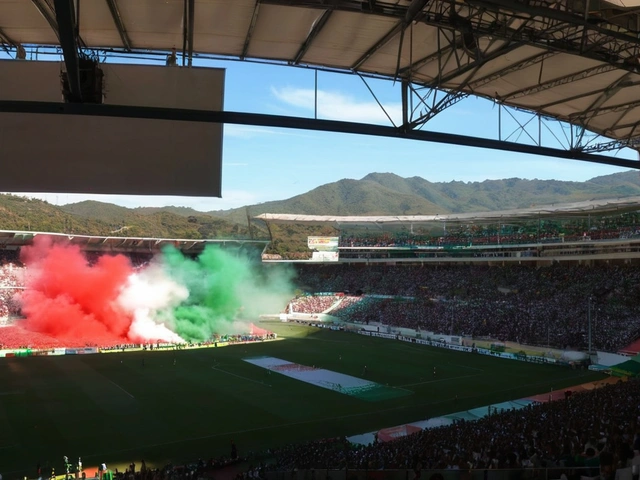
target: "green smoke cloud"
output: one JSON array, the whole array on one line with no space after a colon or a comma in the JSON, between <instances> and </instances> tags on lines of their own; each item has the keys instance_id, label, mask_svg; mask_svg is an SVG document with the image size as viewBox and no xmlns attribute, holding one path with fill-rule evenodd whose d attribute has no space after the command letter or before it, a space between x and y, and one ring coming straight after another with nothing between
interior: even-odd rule
<instances>
[{"instance_id":1,"label":"green smoke cloud","mask_svg":"<svg viewBox=\"0 0 640 480\"><path fill-rule=\"evenodd\" d=\"M230 250L209 244L195 260L183 256L181 252L171 246L163 250L161 262L168 275L179 284L185 286L189 293L189 297L172 311L174 331L183 338L192 341L203 341L211 338L213 334L247 333L248 321L256 318L261 313L276 313L282 310L292 295L291 271L283 268L264 269L260 264L253 261L239 251Z\"/></svg>"}]
</instances>

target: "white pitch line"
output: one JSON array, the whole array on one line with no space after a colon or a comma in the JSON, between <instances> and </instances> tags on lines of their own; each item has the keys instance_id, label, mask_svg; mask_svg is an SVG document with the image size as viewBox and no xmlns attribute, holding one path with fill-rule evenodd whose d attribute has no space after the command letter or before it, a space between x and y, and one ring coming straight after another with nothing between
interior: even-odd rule
<instances>
[{"instance_id":1,"label":"white pitch line","mask_svg":"<svg viewBox=\"0 0 640 480\"><path fill-rule=\"evenodd\" d=\"M265 386L272 388L272 385L246 377L236 374L223 370L220 369L213 366L212 369L216 371L242 379Z\"/></svg>"},{"instance_id":2,"label":"white pitch line","mask_svg":"<svg viewBox=\"0 0 640 480\"><path fill-rule=\"evenodd\" d=\"M124 389L124 388L119 385L113 381L109 379L107 379L107 380L122 391L127 395L133 399L135 399L135 397Z\"/></svg>"}]
</instances>

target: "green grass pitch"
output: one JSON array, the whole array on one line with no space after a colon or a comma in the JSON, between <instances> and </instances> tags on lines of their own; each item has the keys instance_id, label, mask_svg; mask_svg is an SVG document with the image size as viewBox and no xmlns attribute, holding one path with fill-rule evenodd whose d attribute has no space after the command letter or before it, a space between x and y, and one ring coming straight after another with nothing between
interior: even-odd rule
<instances>
[{"instance_id":1,"label":"green grass pitch","mask_svg":"<svg viewBox=\"0 0 640 480\"><path fill-rule=\"evenodd\" d=\"M7 479L22 474L34 477L36 462L53 464L60 474L63 454L74 460L81 455L86 466L106 462L125 464L143 459L149 464L229 455L232 439L238 446L240 454L279 445L325 437L357 434L506 400L515 399L602 378L600 374L547 365L537 365L382 339L286 324L268 324L285 340L246 345L168 352L140 352L79 356L0 359L0 471ZM264 355L273 356L289 361L361 377L366 364L368 380L411 391L406 395L375 401L367 401L301 382L244 362L243 358Z\"/></svg>"}]
</instances>

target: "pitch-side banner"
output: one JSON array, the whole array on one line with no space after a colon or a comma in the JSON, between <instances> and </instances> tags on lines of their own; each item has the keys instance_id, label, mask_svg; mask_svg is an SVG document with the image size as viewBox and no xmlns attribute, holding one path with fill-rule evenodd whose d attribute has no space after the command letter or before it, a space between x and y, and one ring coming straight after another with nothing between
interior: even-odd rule
<instances>
[{"instance_id":1,"label":"pitch-side banner","mask_svg":"<svg viewBox=\"0 0 640 480\"><path fill-rule=\"evenodd\" d=\"M338 251L339 241L339 237L331 237L310 236L308 239L308 248L313 250L322 251Z\"/></svg>"}]
</instances>

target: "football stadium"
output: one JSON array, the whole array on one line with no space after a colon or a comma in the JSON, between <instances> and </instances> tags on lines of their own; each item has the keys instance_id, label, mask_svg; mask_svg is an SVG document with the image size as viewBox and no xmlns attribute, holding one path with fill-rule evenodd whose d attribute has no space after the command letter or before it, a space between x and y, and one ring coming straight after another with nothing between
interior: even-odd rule
<instances>
[{"instance_id":1,"label":"football stadium","mask_svg":"<svg viewBox=\"0 0 640 480\"><path fill-rule=\"evenodd\" d=\"M600 431L622 424L619 442L628 441L630 462L638 438L632 412L637 411L640 365L640 313L636 302L640 237L636 205L621 214L604 205L584 239L584 216L555 221L534 240L526 232L526 218L519 233L502 230L499 243L488 219L478 214L474 221L488 228L463 237L459 231L471 220L449 218L449 235L428 235L432 218L410 220L425 227L408 242L406 230L390 227L380 234L358 229L371 219L340 219L344 233L338 237L309 236L307 260L275 259L266 252L268 241L192 241L134 238L69 236L32 232L2 232L2 310L0 337L4 476L102 475L101 465L120 473L142 468L150 475L251 476L279 477L295 469L326 469L329 476L370 475L381 469L397 476L417 471L483 471L493 467L507 476L538 461L548 476L581 472L582 442L602 442ZM576 441L561 445L555 434L575 421ZM336 222L336 218L291 219L272 214L269 222ZM523 430L535 436L541 446L513 443ZM490 450L473 446L499 435ZM462 430L472 443L460 448ZM562 218L557 210L544 218ZM428 444L428 454L416 464Z\"/></svg>"},{"instance_id":2,"label":"football stadium","mask_svg":"<svg viewBox=\"0 0 640 480\"><path fill-rule=\"evenodd\" d=\"M124 225L105 235L81 234L65 223L64 231L0 229L0 480L34 479L165 480L227 479L552 480L638 480L640 469L640 199L621 186L609 197L482 212L470 197L468 213L408 214L410 204L391 215L309 215L301 211L246 213L247 235L189 238L128 236ZM223 124L384 137L580 161L637 170L640 116L640 3L632 0L111 0L0 0L0 148L4 158L0 187L3 192L222 197ZM195 66L198 61L253 62L315 72L314 115L303 117L224 110L225 69ZM384 112L392 126L319 118L317 73L356 76L367 86L373 80L397 84L401 122ZM500 122L496 139L424 129L435 116L471 95L494 102ZM289 251L278 234L305 240ZM516 123L515 134L502 134L508 115Z\"/></svg>"}]
</instances>

